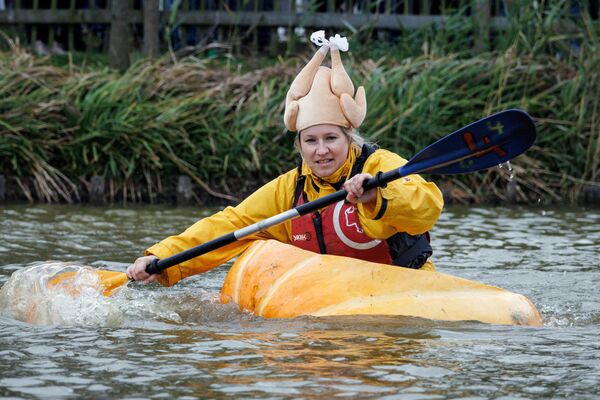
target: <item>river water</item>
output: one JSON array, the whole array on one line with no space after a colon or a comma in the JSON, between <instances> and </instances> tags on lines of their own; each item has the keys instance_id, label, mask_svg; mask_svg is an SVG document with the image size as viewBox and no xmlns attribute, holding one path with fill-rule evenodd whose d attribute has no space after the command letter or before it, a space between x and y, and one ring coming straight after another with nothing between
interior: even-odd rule
<instances>
[{"instance_id":1,"label":"river water","mask_svg":"<svg viewBox=\"0 0 600 400\"><path fill-rule=\"evenodd\" d=\"M513 208L449 207L433 231L434 257L439 271L499 286L530 297L545 318L543 327L494 326L471 322L447 323L400 317L297 318L290 320L265 320L217 303L219 290L228 269L227 264L169 289L153 286L131 285L114 297L93 299L86 304L58 303L41 326L15 319L6 305L0 311L0 397L21 398L276 398L493 399L594 399L600 397L600 209L554 209L541 207ZM96 208L76 206L13 205L0 207L0 284L6 283L13 272L54 261L56 266L71 263L121 271L148 246L163 237L178 232L212 210L156 207L130 208Z\"/></svg>"}]
</instances>

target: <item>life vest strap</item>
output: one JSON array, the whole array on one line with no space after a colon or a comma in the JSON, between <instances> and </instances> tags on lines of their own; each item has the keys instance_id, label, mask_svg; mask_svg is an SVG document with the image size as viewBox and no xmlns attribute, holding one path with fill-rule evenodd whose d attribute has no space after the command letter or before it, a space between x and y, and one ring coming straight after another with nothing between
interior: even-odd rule
<instances>
[{"instance_id":1,"label":"life vest strap","mask_svg":"<svg viewBox=\"0 0 600 400\"><path fill-rule=\"evenodd\" d=\"M421 268L426 262L433 252L429 240L429 236L428 232L421 235L410 235L404 232L399 232L386 240L393 265L417 269ZM304 188L306 180L306 176L302 174L302 160L298 161L298 177L294 194L294 208L298 205L302 195L302 203L308 202ZM368 157L375 152L377 148L364 144L351 171L350 176L354 176L361 172ZM321 217L320 213L316 212L312 217L312 220L321 254L327 253L323 232ZM383 199L381 208L374 219L380 219L385 213L387 206L387 200ZM343 184L345 180L343 179L334 186L338 190ZM375 175L378 179L381 175L381 171ZM384 183L381 187L386 187Z\"/></svg>"}]
</instances>

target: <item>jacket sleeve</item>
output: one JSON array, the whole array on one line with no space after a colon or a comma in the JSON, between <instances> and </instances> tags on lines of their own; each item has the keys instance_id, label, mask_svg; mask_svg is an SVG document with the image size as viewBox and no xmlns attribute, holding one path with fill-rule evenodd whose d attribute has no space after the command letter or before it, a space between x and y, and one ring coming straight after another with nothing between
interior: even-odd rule
<instances>
[{"instance_id":1,"label":"jacket sleeve","mask_svg":"<svg viewBox=\"0 0 600 400\"><path fill-rule=\"evenodd\" d=\"M297 173L293 170L268 183L256 191L235 207L227 207L221 211L200 220L181 233L167 238L147 249L145 253L156 255L160 260L241 228L245 227L289 209L292 205L296 177ZM224 263L243 252L256 239L274 239L288 243L291 236L291 223L287 222L270 228L265 231L244 238L233 243L167 269L159 274L158 281L165 286L172 286L180 280L192 275L205 272Z\"/></svg>"},{"instance_id":2,"label":"jacket sleeve","mask_svg":"<svg viewBox=\"0 0 600 400\"><path fill-rule=\"evenodd\" d=\"M381 239L387 238L398 232L405 232L412 235L421 234L431 229L439 218L443 207L443 200L442 193L434 183L428 182L418 175L411 175L389 182L386 188L377 188L377 201L366 204L359 203L358 207L360 220L364 230L371 237ZM379 149L366 160L363 171L374 176L378 171L385 172L403 166L407 161L394 153Z\"/></svg>"}]
</instances>

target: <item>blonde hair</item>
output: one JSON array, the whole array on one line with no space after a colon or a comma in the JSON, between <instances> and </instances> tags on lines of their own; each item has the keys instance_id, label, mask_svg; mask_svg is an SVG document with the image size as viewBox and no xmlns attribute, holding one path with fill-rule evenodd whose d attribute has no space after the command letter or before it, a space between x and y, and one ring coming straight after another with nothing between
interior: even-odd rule
<instances>
[{"instance_id":1,"label":"blonde hair","mask_svg":"<svg viewBox=\"0 0 600 400\"><path fill-rule=\"evenodd\" d=\"M358 129L352 128L342 128L342 129L346 135L350 138L350 143L357 145L360 149L365 144L369 145L373 145L373 143L362 136Z\"/></svg>"}]
</instances>

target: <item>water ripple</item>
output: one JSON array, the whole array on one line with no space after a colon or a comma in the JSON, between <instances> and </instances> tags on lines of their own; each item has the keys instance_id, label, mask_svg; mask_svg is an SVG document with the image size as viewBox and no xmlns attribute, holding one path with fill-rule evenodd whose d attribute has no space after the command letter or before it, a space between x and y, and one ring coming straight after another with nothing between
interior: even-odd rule
<instances>
[{"instance_id":1,"label":"water ripple","mask_svg":"<svg viewBox=\"0 0 600 400\"><path fill-rule=\"evenodd\" d=\"M114 297L106 298L91 290L83 300L38 295L38 309L27 312L28 301L6 306L18 297L6 296L0 306L0 394L17 398L230 398L318 398L349 397L387 399L526 398L534 399L563 398L593 399L600 396L600 345L596 337L600 324L600 271L597 260L600 255L600 213L597 209L481 208L447 208L432 233L435 261L439 271L503 287L530 297L543 313L543 328L492 326L466 322L443 323L412 318L362 316L266 320L218 302L219 290L230 265L190 278L171 288L130 284ZM0 207L0 283L6 286L10 276L54 259L55 266L122 270L156 240L180 231L211 210L164 208L95 208L39 205ZM34 279L21 289L25 298L36 299ZM22 322L37 312L45 326Z\"/></svg>"}]
</instances>

